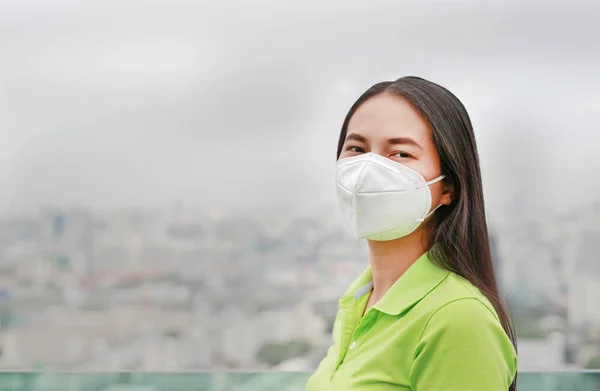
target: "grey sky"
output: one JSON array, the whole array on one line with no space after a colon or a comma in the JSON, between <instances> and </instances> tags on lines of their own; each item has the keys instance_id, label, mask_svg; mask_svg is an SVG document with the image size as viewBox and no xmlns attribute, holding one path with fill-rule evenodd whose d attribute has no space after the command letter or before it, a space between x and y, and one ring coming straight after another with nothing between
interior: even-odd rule
<instances>
[{"instance_id":1,"label":"grey sky","mask_svg":"<svg viewBox=\"0 0 600 391\"><path fill-rule=\"evenodd\" d=\"M285 205L334 202L333 167L337 134L345 112L361 92L377 81L413 74L439 81L458 95L469 109L478 134L488 202L499 205L513 199L553 206L588 202L600 198L598 180L600 136L600 76L600 5L593 2L517 2L495 1L417 2L313 1L291 2L107 1L25 0L0 2L0 209L32 209L41 203L84 204L101 207L120 205L167 205L175 198L192 207Z\"/></svg>"}]
</instances>

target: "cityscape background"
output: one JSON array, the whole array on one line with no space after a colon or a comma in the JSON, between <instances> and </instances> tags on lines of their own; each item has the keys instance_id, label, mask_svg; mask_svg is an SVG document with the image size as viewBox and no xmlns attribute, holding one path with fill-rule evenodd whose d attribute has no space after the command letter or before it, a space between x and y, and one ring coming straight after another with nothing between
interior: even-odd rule
<instances>
[{"instance_id":1,"label":"cityscape background","mask_svg":"<svg viewBox=\"0 0 600 391\"><path fill-rule=\"evenodd\" d=\"M471 114L479 144L495 265L519 335L520 369L540 370L600 368L600 187L599 183L600 63L600 5L592 2L484 2L313 1L293 2L90 1L83 3L61 0L0 2L0 369L111 370L313 370L326 351L339 296L367 264L366 243L352 240L342 225L336 203L333 178L337 137L344 115L359 94L377 82L415 74L443 84L461 99Z\"/></svg>"}]
</instances>

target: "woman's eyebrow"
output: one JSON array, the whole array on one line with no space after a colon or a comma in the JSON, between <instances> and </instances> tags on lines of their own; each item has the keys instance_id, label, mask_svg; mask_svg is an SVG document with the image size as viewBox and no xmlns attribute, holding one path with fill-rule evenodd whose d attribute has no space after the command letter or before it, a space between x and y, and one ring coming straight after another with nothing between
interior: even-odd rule
<instances>
[{"instance_id":1,"label":"woman's eyebrow","mask_svg":"<svg viewBox=\"0 0 600 391\"><path fill-rule=\"evenodd\" d=\"M345 141L349 141L352 140L364 143L367 143L367 139L365 137L355 133L351 133L346 136Z\"/></svg>"},{"instance_id":2,"label":"woman's eyebrow","mask_svg":"<svg viewBox=\"0 0 600 391\"><path fill-rule=\"evenodd\" d=\"M420 149L422 149L422 147L413 139L409 137L400 137L398 138L393 138L388 140L388 144L393 145L401 144L404 145L412 145Z\"/></svg>"}]
</instances>

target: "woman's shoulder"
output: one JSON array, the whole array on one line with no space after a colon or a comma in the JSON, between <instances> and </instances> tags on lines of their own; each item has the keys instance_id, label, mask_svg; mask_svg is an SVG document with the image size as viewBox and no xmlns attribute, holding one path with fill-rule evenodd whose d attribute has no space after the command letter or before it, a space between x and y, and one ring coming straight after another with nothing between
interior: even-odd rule
<instances>
[{"instance_id":1,"label":"woman's shoulder","mask_svg":"<svg viewBox=\"0 0 600 391\"><path fill-rule=\"evenodd\" d=\"M437 313L436 319L441 315L452 318L456 317L467 316L471 318L489 318L490 316L498 322L498 317L493 306L486 296L476 287L466 279L452 272L428 295L427 305L430 315Z\"/></svg>"},{"instance_id":2,"label":"woman's shoulder","mask_svg":"<svg viewBox=\"0 0 600 391\"><path fill-rule=\"evenodd\" d=\"M423 340L453 343L461 341L471 346L495 346L505 352L507 357L511 358L515 355L512 344L502 326L494 307L484 294L467 280L451 272L446 279L428 296L429 302L424 311L422 336Z\"/></svg>"},{"instance_id":3,"label":"woman's shoulder","mask_svg":"<svg viewBox=\"0 0 600 391\"><path fill-rule=\"evenodd\" d=\"M481 292L466 280L454 274L450 273L445 280L429 294L418 341L415 348L415 360L411 368L411 383L416 385L416 389L441 389L451 385L457 389L507 389L514 378L517 368L517 356L513 344L504 330L491 304Z\"/></svg>"}]
</instances>

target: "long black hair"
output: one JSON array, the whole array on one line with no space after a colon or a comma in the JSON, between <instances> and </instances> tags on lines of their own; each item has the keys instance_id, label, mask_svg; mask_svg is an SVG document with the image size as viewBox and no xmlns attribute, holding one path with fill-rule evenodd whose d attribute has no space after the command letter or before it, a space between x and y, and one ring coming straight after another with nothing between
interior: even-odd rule
<instances>
[{"instance_id":1,"label":"long black hair","mask_svg":"<svg viewBox=\"0 0 600 391\"><path fill-rule=\"evenodd\" d=\"M440 266L457 274L468 280L488 298L494 307L503 327L516 349L516 334L499 293L491 255L488 230L486 220L479 157L472 125L468 113L459 99L444 87L422 78L409 76L393 81L377 83L360 96L351 108L344 121L338 142L337 157L339 159L346 138L349 121L358 108L370 98L385 93L403 97L424 117L433 130L433 139L440 157L442 173L446 175L445 179L454 189L453 200L450 206L439 209L430 223L432 227L428 242L432 261ZM516 377L508 390L516 391Z\"/></svg>"}]
</instances>

